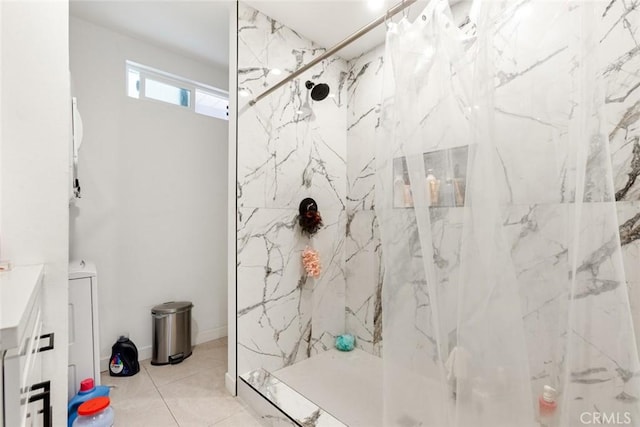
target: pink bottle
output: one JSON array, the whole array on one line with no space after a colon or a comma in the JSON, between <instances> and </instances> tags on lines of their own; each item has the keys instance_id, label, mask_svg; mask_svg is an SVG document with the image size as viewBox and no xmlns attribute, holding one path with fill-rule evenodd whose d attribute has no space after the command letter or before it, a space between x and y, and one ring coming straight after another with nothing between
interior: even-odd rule
<instances>
[{"instance_id":1,"label":"pink bottle","mask_svg":"<svg viewBox=\"0 0 640 427\"><path fill-rule=\"evenodd\" d=\"M542 426L548 427L552 427L554 422L557 405L556 398L557 392L552 386L545 385L543 393L539 398L539 421Z\"/></svg>"}]
</instances>

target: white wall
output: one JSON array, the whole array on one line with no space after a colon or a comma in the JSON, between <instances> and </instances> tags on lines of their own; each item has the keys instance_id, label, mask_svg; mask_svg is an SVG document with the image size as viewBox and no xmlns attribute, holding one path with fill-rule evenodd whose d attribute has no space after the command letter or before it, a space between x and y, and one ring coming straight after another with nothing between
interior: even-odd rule
<instances>
[{"instance_id":1,"label":"white wall","mask_svg":"<svg viewBox=\"0 0 640 427\"><path fill-rule=\"evenodd\" d=\"M71 212L71 258L93 260L98 268L101 357L106 361L119 334L128 334L140 351L140 359L151 357L151 306L173 300L189 300L195 304L192 313L195 343L227 335L227 250L226 245L227 209L227 122L186 111L172 105L128 98L125 89L125 60L130 60L224 89L228 86L227 70L206 65L161 48L72 17L70 21L70 47L73 93L77 98L84 125L84 137L79 156L79 173L82 195Z\"/></svg>"},{"instance_id":2,"label":"white wall","mask_svg":"<svg viewBox=\"0 0 640 427\"><path fill-rule=\"evenodd\" d=\"M2 198L0 232L0 251L2 259L9 259L14 265L45 263L43 311L44 319L43 333L55 332L55 351L43 353L43 378L52 381L53 425L64 425L66 418L68 334L67 327L68 280L67 276L68 256L68 151L70 136L70 110L68 52L68 1L50 2L2 2L2 13L0 27L1 63L0 176Z\"/></svg>"}]
</instances>

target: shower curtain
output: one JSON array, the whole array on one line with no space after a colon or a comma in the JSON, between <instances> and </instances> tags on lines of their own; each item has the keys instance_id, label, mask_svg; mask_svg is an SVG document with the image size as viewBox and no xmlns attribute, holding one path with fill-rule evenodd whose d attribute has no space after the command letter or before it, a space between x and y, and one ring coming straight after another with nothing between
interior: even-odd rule
<instances>
[{"instance_id":1,"label":"shower curtain","mask_svg":"<svg viewBox=\"0 0 640 427\"><path fill-rule=\"evenodd\" d=\"M640 369L621 254L608 140L602 110L604 101L599 39L603 2L565 1L475 1L472 19L460 28L454 23L447 0L432 0L413 23L405 18L388 26L383 94L376 150L377 171L376 204L385 268L383 299L384 425L445 427L548 426L574 427L605 419L621 425L640 425ZM541 414L539 408L545 384L557 391L546 396L557 403L542 405L549 410Z\"/></svg>"}]
</instances>

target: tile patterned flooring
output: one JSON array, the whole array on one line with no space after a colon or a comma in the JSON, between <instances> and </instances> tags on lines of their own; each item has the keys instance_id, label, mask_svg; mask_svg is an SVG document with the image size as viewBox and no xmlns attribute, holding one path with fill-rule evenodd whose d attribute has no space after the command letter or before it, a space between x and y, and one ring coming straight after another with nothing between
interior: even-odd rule
<instances>
[{"instance_id":1,"label":"tile patterned flooring","mask_svg":"<svg viewBox=\"0 0 640 427\"><path fill-rule=\"evenodd\" d=\"M174 365L154 366L150 364L150 360L141 361L139 373L131 377L110 377L107 371L101 374L102 385L113 386L110 395L113 408L115 412L115 424L119 427L177 427L260 427L261 425L243 402L230 395L225 388L224 379L227 367L227 339L223 338L195 346L192 355L181 363Z\"/></svg>"}]
</instances>

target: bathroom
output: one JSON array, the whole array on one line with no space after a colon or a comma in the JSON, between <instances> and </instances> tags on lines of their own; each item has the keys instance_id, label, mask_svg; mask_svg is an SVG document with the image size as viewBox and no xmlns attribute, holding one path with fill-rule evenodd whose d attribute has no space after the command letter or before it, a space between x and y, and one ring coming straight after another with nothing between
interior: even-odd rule
<instances>
[{"instance_id":1,"label":"bathroom","mask_svg":"<svg viewBox=\"0 0 640 427\"><path fill-rule=\"evenodd\" d=\"M214 408L190 425L508 426L640 425L637 334L640 305L638 165L638 75L636 34L640 19L635 2L512 1L300 2L258 1L226 3L229 51L228 80L207 81L206 72L186 77L230 92L228 130L227 150L191 154L181 145L153 160L154 142L179 140L194 124L168 136L151 121L142 129L158 130L150 138L128 128L140 122L133 98L119 105L108 100L115 87L83 96L105 100L82 115L128 126L118 133L88 119L78 167L83 199L66 213L59 204L67 193L67 143L43 144L53 128L63 140L66 107L55 100L82 87L74 76L74 54L80 46L90 59L84 65L99 81L126 80L107 73L106 53L115 44L123 55L125 41L92 47L77 17L64 18L64 6L47 12L60 20L46 20L38 7L24 14L16 4L0 7L1 34L17 34L15 16L52 35L58 57L41 51L39 38L21 40L54 69L41 115L48 125L28 130L30 146L13 146L13 132L25 124L6 107L22 99L8 82L25 81L19 70L28 69L34 82L45 76L19 53L3 41L1 94L3 98L1 256L16 264L45 263L45 322L57 323L56 341L65 343L66 318L60 308L67 296L64 281L67 258L105 253L98 266L106 317L119 318L118 306L136 313L130 331L115 323L101 335L150 336L150 306L168 299L194 299L194 358L174 367L188 370L197 360L198 346L226 337L226 367L217 366L212 378L234 403L217 404L205 397L192 412ZM214 200L183 211L177 221L195 226L187 236L161 220L157 213L206 194ZM291 79L285 79L370 22L382 17L374 30ZM299 223L306 198L312 198L323 223L316 232L304 233ZM121 58L183 76L191 68L146 54L147 61ZM213 286L188 288L174 282L200 282L213 273L226 291L211 298ZM320 271L307 271L301 257L310 248L320 259ZM63 374L56 373L52 407L59 413ZM151 242L149 246L118 245L119 234ZM45 229L55 219L57 233L27 233L37 221ZM336 339L354 337L354 350L337 351ZM83 202L90 218L84 225L82 242L77 238ZM66 366L64 349L43 367ZM208 320L197 307L215 299L207 314L227 316ZM222 406L240 405L224 419L213 414ZM185 176L176 170L181 162L198 165ZM131 308L119 299L118 290L132 293ZM90 128L105 142L91 148ZM197 251L215 239L217 253ZM57 178L38 186L45 170ZM89 209L92 193L106 201ZM184 263L200 256L200 264L191 270ZM200 277L182 278L186 270L203 272ZM113 178L113 187L99 187L104 178ZM182 424L169 405L173 426ZM109 345L102 342L101 357L108 357ZM136 282L158 283L144 291ZM140 347L149 349L150 339L140 338ZM204 378L209 366L197 365ZM71 81L63 72L71 63ZM19 193L14 182L26 182Z\"/></svg>"}]
</instances>

